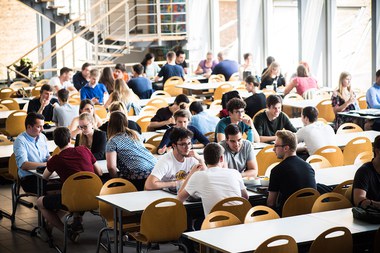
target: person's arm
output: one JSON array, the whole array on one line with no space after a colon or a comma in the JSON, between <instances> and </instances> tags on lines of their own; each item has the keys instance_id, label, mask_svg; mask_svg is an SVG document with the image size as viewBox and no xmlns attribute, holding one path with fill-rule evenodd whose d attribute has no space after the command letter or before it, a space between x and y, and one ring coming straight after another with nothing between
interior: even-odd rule
<instances>
[{"instance_id":1,"label":"person's arm","mask_svg":"<svg viewBox=\"0 0 380 253\"><path fill-rule=\"evenodd\" d=\"M190 130L192 130L194 134L194 138L199 142L203 144L205 146L210 142L208 138L203 135L197 128L193 126Z\"/></svg>"},{"instance_id":2,"label":"person's arm","mask_svg":"<svg viewBox=\"0 0 380 253\"><path fill-rule=\"evenodd\" d=\"M339 106L337 102L334 103L334 99L336 101L340 100L339 99L338 95L334 96L336 97L333 96L332 103L334 113L336 114L343 111L350 105L355 102L355 98L356 97L352 96L346 101L342 104L340 105Z\"/></svg>"},{"instance_id":3,"label":"person's arm","mask_svg":"<svg viewBox=\"0 0 380 253\"><path fill-rule=\"evenodd\" d=\"M257 177L258 171L258 167L256 157L254 157L254 159L247 161L246 165L246 169L245 171L241 173L242 177Z\"/></svg>"},{"instance_id":4,"label":"person's arm","mask_svg":"<svg viewBox=\"0 0 380 253\"><path fill-rule=\"evenodd\" d=\"M50 104L50 100L48 99L44 99L40 98L40 101L41 105L37 112L35 113L42 114L43 114L43 112L46 106Z\"/></svg>"},{"instance_id":5,"label":"person's arm","mask_svg":"<svg viewBox=\"0 0 380 253\"><path fill-rule=\"evenodd\" d=\"M21 165L21 169L24 170L34 170L38 168L38 167L42 167L46 166L46 162L34 162L26 161Z\"/></svg>"},{"instance_id":6,"label":"person's arm","mask_svg":"<svg viewBox=\"0 0 380 253\"><path fill-rule=\"evenodd\" d=\"M182 202L184 202L190 195L186 190L185 188L189 181L192 177L192 175L196 172L204 169L204 167L200 164L196 164L198 165L194 165L187 176L186 177L186 178L182 184L179 190L178 189L177 198Z\"/></svg>"},{"instance_id":7,"label":"person's arm","mask_svg":"<svg viewBox=\"0 0 380 253\"><path fill-rule=\"evenodd\" d=\"M370 108L379 109L380 109L380 102L377 98L377 89L371 87L367 92L366 96L367 104L368 104Z\"/></svg>"},{"instance_id":8,"label":"person's arm","mask_svg":"<svg viewBox=\"0 0 380 253\"><path fill-rule=\"evenodd\" d=\"M167 120L163 121L151 121L148 127L149 131L150 129L154 130L162 127L168 125L174 124L175 122L173 117L171 117Z\"/></svg>"},{"instance_id":9,"label":"person's arm","mask_svg":"<svg viewBox=\"0 0 380 253\"><path fill-rule=\"evenodd\" d=\"M164 188L169 187L176 187L177 183L177 181L172 181L164 182L159 179L155 176L151 174L150 174L147 179L145 183L145 190L155 190Z\"/></svg>"},{"instance_id":10,"label":"person's arm","mask_svg":"<svg viewBox=\"0 0 380 253\"><path fill-rule=\"evenodd\" d=\"M242 189L241 192L241 197L244 197L242 198L248 199L249 198L248 193L246 189Z\"/></svg>"},{"instance_id":11,"label":"person's arm","mask_svg":"<svg viewBox=\"0 0 380 253\"><path fill-rule=\"evenodd\" d=\"M188 157L192 157L196 159L201 167L206 168L205 162L204 161L203 156L199 155L195 150L190 150L189 155L188 153ZM198 171L200 169L199 167ZM194 166L193 167L194 169Z\"/></svg>"},{"instance_id":12,"label":"person's arm","mask_svg":"<svg viewBox=\"0 0 380 253\"><path fill-rule=\"evenodd\" d=\"M267 202L267 206L273 209L276 207L276 203L278 195L278 193L279 192L269 191Z\"/></svg>"},{"instance_id":13,"label":"person's arm","mask_svg":"<svg viewBox=\"0 0 380 253\"><path fill-rule=\"evenodd\" d=\"M117 155L116 151L110 151L112 152L107 152L106 154L107 168L109 172L111 178L113 178L117 177Z\"/></svg>"},{"instance_id":14,"label":"person's arm","mask_svg":"<svg viewBox=\"0 0 380 253\"><path fill-rule=\"evenodd\" d=\"M52 171L51 173L46 167L45 169L42 176L44 180L47 180L48 181L50 176L52 175Z\"/></svg>"},{"instance_id":15,"label":"person's arm","mask_svg":"<svg viewBox=\"0 0 380 253\"><path fill-rule=\"evenodd\" d=\"M292 89L296 87L297 85L296 79L294 78L289 84L285 86L284 93L284 95L286 95L292 91Z\"/></svg>"},{"instance_id":16,"label":"person's arm","mask_svg":"<svg viewBox=\"0 0 380 253\"><path fill-rule=\"evenodd\" d=\"M172 132L172 128L167 130L166 130L157 149L157 153L160 155L161 155L166 152L166 149L170 141L170 133Z\"/></svg>"},{"instance_id":17,"label":"person's arm","mask_svg":"<svg viewBox=\"0 0 380 253\"><path fill-rule=\"evenodd\" d=\"M202 61L198 64L196 71L195 69L195 74L203 74L203 69L201 65Z\"/></svg>"},{"instance_id":18,"label":"person's arm","mask_svg":"<svg viewBox=\"0 0 380 253\"><path fill-rule=\"evenodd\" d=\"M365 190L357 188L355 188L353 192L355 206L359 206L363 208L367 208L369 206L373 207L377 209L380 209L380 202L371 200L366 197L367 193Z\"/></svg>"},{"instance_id":19,"label":"person's arm","mask_svg":"<svg viewBox=\"0 0 380 253\"><path fill-rule=\"evenodd\" d=\"M73 119L69 127L71 135L71 138L75 138L77 135L81 133L81 129L77 126L79 126L79 117L77 117Z\"/></svg>"},{"instance_id":20,"label":"person's arm","mask_svg":"<svg viewBox=\"0 0 380 253\"><path fill-rule=\"evenodd\" d=\"M223 133L217 133L216 140L217 142L221 142L221 141L225 140L225 134Z\"/></svg>"},{"instance_id":21,"label":"person's arm","mask_svg":"<svg viewBox=\"0 0 380 253\"><path fill-rule=\"evenodd\" d=\"M98 176L102 176L103 174L103 172L99 164L97 163L99 162L95 162L93 165L94 171Z\"/></svg>"},{"instance_id":22,"label":"person's arm","mask_svg":"<svg viewBox=\"0 0 380 253\"><path fill-rule=\"evenodd\" d=\"M243 120L244 123L250 127L253 134L253 140L251 140L252 142L259 143L260 141L260 137L255 127L251 118L249 117L244 117Z\"/></svg>"}]
</instances>

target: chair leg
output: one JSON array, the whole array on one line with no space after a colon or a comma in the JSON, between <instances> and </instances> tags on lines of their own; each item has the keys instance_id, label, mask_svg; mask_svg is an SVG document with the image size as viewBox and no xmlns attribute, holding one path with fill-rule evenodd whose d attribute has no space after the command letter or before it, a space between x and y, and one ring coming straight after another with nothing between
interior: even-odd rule
<instances>
[{"instance_id":1,"label":"chair leg","mask_svg":"<svg viewBox=\"0 0 380 253\"><path fill-rule=\"evenodd\" d=\"M107 252L111 252L110 247L111 249L110 244L110 240L108 231L113 230L107 227L103 227L105 228L102 228L99 232L97 244L97 249L96 253L99 253L100 247L100 246L106 250ZM101 240L104 232L106 232L107 238L107 246L102 243Z\"/></svg>"},{"instance_id":2,"label":"chair leg","mask_svg":"<svg viewBox=\"0 0 380 253\"><path fill-rule=\"evenodd\" d=\"M62 252L65 253L66 253L67 246L68 232L68 223L69 219L74 215L71 213L67 215L64 220L64 244Z\"/></svg>"}]
</instances>

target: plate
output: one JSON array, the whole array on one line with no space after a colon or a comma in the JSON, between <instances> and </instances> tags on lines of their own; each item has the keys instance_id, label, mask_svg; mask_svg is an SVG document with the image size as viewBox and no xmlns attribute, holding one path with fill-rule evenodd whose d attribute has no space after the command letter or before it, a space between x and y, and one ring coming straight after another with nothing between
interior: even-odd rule
<instances>
[{"instance_id":1,"label":"plate","mask_svg":"<svg viewBox=\"0 0 380 253\"><path fill-rule=\"evenodd\" d=\"M258 186L253 186L251 187L247 187L247 189L253 192L261 194L267 194L268 192L268 187Z\"/></svg>"}]
</instances>

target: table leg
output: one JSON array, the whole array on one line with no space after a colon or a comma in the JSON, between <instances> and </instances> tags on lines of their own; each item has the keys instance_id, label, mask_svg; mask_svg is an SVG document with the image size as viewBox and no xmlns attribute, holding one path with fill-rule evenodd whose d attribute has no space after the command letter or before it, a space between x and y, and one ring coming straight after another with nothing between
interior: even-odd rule
<instances>
[{"instance_id":1,"label":"table leg","mask_svg":"<svg viewBox=\"0 0 380 253\"><path fill-rule=\"evenodd\" d=\"M122 209L119 208L118 211L118 215L119 231L119 253L123 253L123 226L122 213Z\"/></svg>"},{"instance_id":2,"label":"table leg","mask_svg":"<svg viewBox=\"0 0 380 253\"><path fill-rule=\"evenodd\" d=\"M117 207L114 206L113 208L114 224L114 252L117 253L118 251L118 236L117 232L118 220L117 215L118 217L117 212L118 212Z\"/></svg>"}]
</instances>

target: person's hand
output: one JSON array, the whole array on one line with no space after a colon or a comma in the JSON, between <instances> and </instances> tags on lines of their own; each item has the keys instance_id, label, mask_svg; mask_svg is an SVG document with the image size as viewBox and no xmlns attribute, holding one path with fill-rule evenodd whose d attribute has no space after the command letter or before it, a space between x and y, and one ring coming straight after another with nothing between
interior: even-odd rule
<instances>
[{"instance_id":1,"label":"person's hand","mask_svg":"<svg viewBox=\"0 0 380 253\"><path fill-rule=\"evenodd\" d=\"M167 122L167 125L175 124L175 120L174 117L170 117L166 122Z\"/></svg>"},{"instance_id":2,"label":"person's hand","mask_svg":"<svg viewBox=\"0 0 380 253\"><path fill-rule=\"evenodd\" d=\"M99 104L99 99L95 97L90 100L95 104Z\"/></svg>"},{"instance_id":3,"label":"person's hand","mask_svg":"<svg viewBox=\"0 0 380 253\"><path fill-rule=\"evenodd\" d=\"M190 174L192 174L198 171L204 170L205 169L203 165L201 164L196 164L198 165L194 165L190 171Z\"/></svg>"},{"instance_id":4,"label":"person's hand","mask_svg":"<svg viewBox=\"0 0 380 253\"><path fill-rule=\"evenodd\" d=\"M164 154L167 150L167 146L166 145L161 148L157 150L159 151L157 153L160 155Z\"/></svg>"},{"instance_id":5,"label":"person's hand","mask_svg":"<svg viewBox=\"0 0 380 253\"><path fill-rule=\"evenodd\" d=\"M40 99L41 107L42 109L46 107L50 102L50 100L48 99L41 99L43 98Z\"/></svg>"},{"instance_id":6,"label":"person's hand","mask_svg":"<svg viewBox=\"0 0 380 253\"><path fill-rule=\"evenodd\" d=\"M242 120L242 122L249 126L251 126L253 123L251 118L249 117L244 117Z\"/></svg>"}]
</instances>

